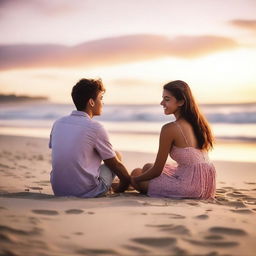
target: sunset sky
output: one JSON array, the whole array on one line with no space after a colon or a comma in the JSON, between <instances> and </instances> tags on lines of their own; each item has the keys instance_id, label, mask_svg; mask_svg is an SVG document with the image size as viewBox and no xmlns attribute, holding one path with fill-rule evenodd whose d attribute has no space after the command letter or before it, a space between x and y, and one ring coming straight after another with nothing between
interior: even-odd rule
<instances>
[{"instance_id":1,"label":"sunset sky","mask_svg":"<svg viewBox=\"0 0 256 256\"><path fill-rule=\"evenodd\" d=\"M67 103L71 103L70 92L72 87L81 77L101 78L107 89L105 103L159 103L161 96L163 83L178 79L186 81L191 87L198 101L202 103L255 102L256 91L256 0L91 0L0 0L0 93L6 93L25 94L33 96L47 96L52 101Z\"/></svg>"}]
</instances>

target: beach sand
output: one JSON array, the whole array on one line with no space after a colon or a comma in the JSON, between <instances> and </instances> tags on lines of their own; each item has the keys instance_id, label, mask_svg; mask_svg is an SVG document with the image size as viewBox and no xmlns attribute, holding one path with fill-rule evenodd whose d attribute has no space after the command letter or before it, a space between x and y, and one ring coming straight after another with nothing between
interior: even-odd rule
<instances>
[{"instance_id":1,"label":"beach sand","mask_svg":"<svg viewBox=\"0 0 256 256\"><path fill-rule=\"evenodd\" d=\"M43 139L13 136L0 136L0 255L31 255L35 256L44 255L169 255L182 256L203 255L214 256L235 255L239 256L256 255L256 163L214 161L217 172L217 194L215 200L211 201L187 200L178 200L163 198L150 198L131 191L120 194L110 194L105 197L90 199L83 199L68 197L57 198L53 196L49 180L51 152L48 148L48 141ZM122 152L124 161L130 171L146 162L153 162L155 155L147 153Z\"/></svg>"}]
</instances>

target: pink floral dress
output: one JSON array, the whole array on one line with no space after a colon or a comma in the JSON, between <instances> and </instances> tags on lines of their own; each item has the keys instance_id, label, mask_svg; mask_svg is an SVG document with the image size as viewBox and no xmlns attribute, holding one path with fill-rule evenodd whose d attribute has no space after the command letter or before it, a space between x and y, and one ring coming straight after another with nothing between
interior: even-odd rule
<instances>
[{"instance_id":1,"label":"pink floral dress","mask_svg":"<svg viewBox=\"0 0 256 256\"><path fill-rule=\"evenodd\" d=\"M148 196L153 197L187 198L206 199L210 199L214 198L216 187L216 181L215 179L216 173L214 165L210 162L208 157L207 152L202 151L193 147L189 147L181 148L173 146L170 153L171 158L177 162L177 165L166 164L163 171L159 177L150 180L148 190ZM186 138L183 133L181 128L178 123L176 123L180 130L188 146Z\"/></svg>"}]
</instances>

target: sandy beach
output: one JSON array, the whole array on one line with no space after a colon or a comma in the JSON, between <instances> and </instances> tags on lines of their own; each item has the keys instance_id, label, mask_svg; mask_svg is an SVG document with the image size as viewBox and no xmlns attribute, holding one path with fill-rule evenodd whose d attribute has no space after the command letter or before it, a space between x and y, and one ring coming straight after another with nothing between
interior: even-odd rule
<instances>
[{"instance_id":1,"label":"sandy beach","mask_svg":"<svg viewBox=\"0 0 256 256\"><path fill-rule=\"evenodd\" d=\"M48 147L48 140L44 139L14 136L0 136L0 255L128 255L164 255L187 256L198 255L217 256L224 255L251 256L255 255L256 247L256 163L215 161L217 173L217 194L214 201L185 200L175 200L167 198L150 198L131 191L120 194L110 194L105 197L92 199L66 198L58 198L53 196L49 180L51 153ZM146 162L153 162L155 155L150 153L122 152L124 162L130 171Z\"/></svg>"}]
</instances>

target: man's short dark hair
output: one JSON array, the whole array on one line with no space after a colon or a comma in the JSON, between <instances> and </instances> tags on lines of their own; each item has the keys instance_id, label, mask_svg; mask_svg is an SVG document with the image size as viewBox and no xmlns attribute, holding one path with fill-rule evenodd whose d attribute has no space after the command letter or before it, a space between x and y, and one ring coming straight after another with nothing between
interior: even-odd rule
<instances>
[{"instance_id":1,"label":"man's short dark hair","mask_svg":"<svg viewBox=\"0 0 256 256\"><path fill-rule=\"evenodd\" d=\"M91 98L95 100L100 92L105 90L101 79L85 79L83 78L73 87L71 95L74 103L78 111L84 111L89 100Z\"/></svg>"}]
</instances>

